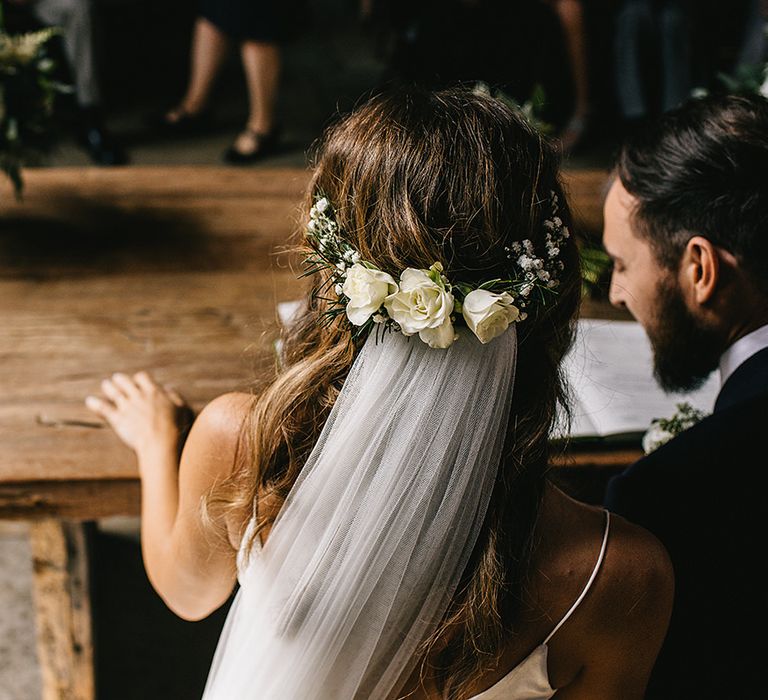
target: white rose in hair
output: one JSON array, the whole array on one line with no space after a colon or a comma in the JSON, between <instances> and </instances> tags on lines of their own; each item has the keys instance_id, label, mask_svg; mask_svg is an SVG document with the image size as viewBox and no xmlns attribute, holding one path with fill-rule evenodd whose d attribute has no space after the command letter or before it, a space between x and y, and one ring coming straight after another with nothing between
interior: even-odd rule
<instances>
[{"instance_id":1,"label":"white rose in hair","mask_svg":"<svg viewBox=\"0 0 768 700\"><path fill-rule=\"evenodd\" d=\"M351 323L358 326L365 324L368 319L379 310L387 296L397 291L398 286L393 277L388 274L378 270L370 269L359 263L355 263L346 271L346 278L342 288L343 293L349 300L346 307L346 313Z\"/></svg>"},{"instance_id":2,"label":"white rose in hair","mask_svg":"<svg viewBox=\"0 0 768 700\"><path fill-rule=\"evenodd\" d=\"M497 294L486 290L478 289L470 292L465 298L462 305L462 313L467 325L484 345L507 330L510 324L516 321L520 316L520 309L513 304L514 298L508 293Z\"/></svg>"},{"instance_id":3,"label":"white rose in hair","mask_svg":"<svg viewBox=\"0 0 768 700\"><path fill-rule=\"evenodd\" d=\"M386 298L384 305L390 317L398 324L405 335L413 335L418 333L421 340L434 348L448 348L456 338L450 316L454 309L454 298L441 275L442 269L441 263L435 263L428 271L408 268L401 274L399 290Z\"/></svg>"}]
</instances>

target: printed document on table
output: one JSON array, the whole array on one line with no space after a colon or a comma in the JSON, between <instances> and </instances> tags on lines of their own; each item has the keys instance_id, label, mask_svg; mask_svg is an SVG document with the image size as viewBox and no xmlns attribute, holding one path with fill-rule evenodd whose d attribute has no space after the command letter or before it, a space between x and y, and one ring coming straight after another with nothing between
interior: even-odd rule
<instances>
[{"instance_id":1,"label":"printed document on table","mask_svg":"<svg viewBox=\"0 0 768 700\"><path fill-rule=\"evenodd\" d=\"M573 420L570 433L571 437L597 437L643 433L649 428L653 419L670 417L676 412L676 404L686 401L706 413L711 413L719 388L719 373L715 371L700 390L686 394L667 394L660 389L653 376L653 357L650 343L642 327L637 322L579 319L576 340L564 363L573 398Z\"/></svg>"}]
</instances>

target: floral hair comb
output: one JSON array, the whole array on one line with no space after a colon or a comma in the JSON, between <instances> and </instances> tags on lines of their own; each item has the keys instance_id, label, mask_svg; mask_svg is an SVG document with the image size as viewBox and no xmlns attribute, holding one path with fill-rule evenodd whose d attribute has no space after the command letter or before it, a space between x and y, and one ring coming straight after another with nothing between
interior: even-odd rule
<instances>
[{"instance_id":1,"label":"floral hair comb","mask_svg":"<svg viewBox=\"0 0 768 700\"><path fill-rule=\"evenodd\" d=\"M334 297L323 297L331 304L325 315L331 320L344 312L351 324L359 329L355 336L367 332L375 325L381 325L409 336L418 334L419 338L433 348L448 348L458 337L454 325L463 322L482 343L487 343L507 330L510 324L525 320L536 289L541 292L541 298L557 289L564 265L560 259L560 248L571 233L558 215L558 195L552 191L550 197L552 216L544 221L546 250L538 255L529 239L512 243L503 249L509 264L509 278L491 279L477 284L449 281L440 262L435 262L427 269L407 268L399 273L399 279L368 262L340 235L332 204L326 196L318 196L311 210L306 235L314 251L307 259L304 276L323 270L331 271L328 286L333 288Z\"/></svg>"}]
</instances>

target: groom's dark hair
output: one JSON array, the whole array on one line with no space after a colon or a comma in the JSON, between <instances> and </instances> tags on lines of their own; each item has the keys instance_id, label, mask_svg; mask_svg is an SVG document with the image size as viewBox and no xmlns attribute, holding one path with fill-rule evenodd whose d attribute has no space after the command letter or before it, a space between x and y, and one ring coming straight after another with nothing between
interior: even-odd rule
<instances>
[{"instance_id":1,"label":"groom's dark hair","mask_svg":"<svg viewBox=\"0 0 768 700\"><path fill-rule=\"evenodd\" d=\"M714 95L699 99L692 99L667 114L624 143L617 160L616 172L624 187L637 201L633 216L634 230L650 242L660 263L671 270L677 270L685 246L692 236L700 235L733 254L741 267L764 293L768 294L768 100L756 95Z\"/></svg>"}]
</instances>

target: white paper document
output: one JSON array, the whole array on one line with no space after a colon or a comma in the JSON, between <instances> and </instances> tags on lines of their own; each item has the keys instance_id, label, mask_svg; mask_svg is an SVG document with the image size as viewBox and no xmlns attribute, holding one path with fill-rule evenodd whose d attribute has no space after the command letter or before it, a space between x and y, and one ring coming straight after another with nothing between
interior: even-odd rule
<instances>
[{"instance_id":1,"label":"white paper document","mask_svg":"<svg viewBox=\"0 0 768 700\"><path fill-rule=\"evenodd\" d=\"M676 412L676 404L686 401L706 413L711 413L720 385L718 371L713 373L702 388L689 394L666 394L658 385L653 376L653 357L650 342L641 326L636 322L581 319L578 323L578 333L573 347L565 360L565 369L573 397L571 437L603 437L643 433L649 428L653 419L670 417Z\"/></svg>"}]
</instances>

